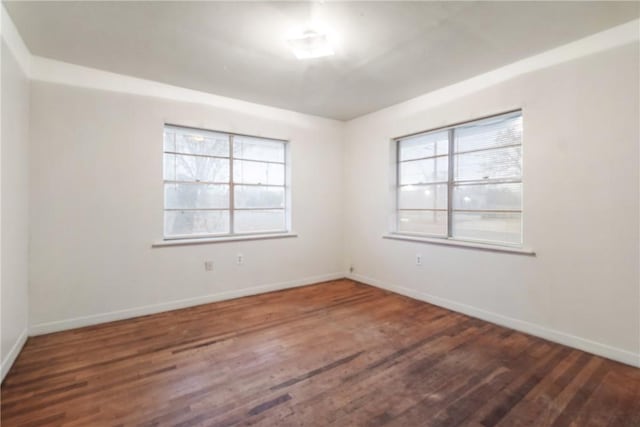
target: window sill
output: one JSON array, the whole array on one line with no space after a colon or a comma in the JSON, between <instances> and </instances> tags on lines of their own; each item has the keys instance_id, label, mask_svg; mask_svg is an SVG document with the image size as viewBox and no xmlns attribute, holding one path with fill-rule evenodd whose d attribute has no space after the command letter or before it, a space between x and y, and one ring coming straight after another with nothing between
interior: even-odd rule
<instances>
[{"instance_id":1,"label":"window sill","mask_svg":"<svg viewBox=\"0 0 640 427\"><path fill-rule=\"evenodd\" d=\"M165 240L159 241L152 244L152 248L175 246L210 244L226 242L245 241L288 238L298 237L297 233L289 232L285 232L287 233L257 234L236 235L230 236L225 236L206 238L201 238Z\"/></svg>"},{"instance_id":2,"label":"window sill","mask_svg":"<svg viewBox=\"0 0 640 427\"><path fill-rule=\"evenodd\" d=\"M381 236L385 239L388 239L414 242L459 247L469 249L475 249L494 252L507 253L530 256L536 256L534 250L514 247L493 245L467 241L449 239L424 237L399 234L395 233L391 233Z\"/></svg>"}]
</instances>

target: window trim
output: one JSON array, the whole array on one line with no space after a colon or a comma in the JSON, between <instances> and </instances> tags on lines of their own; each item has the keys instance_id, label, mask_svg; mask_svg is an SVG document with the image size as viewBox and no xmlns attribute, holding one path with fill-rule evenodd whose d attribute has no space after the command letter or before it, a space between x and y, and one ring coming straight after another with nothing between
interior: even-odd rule
<instances>
[{"instance_id":1,"label":"window trim","mask_svg":"<svg viewBox=\"0 0 640 427\"><path fill-rule=\"evenodd\" d=\"M187 156L209 158L225 160L229 161L229 182L194 181L168 180L164 179L164 162L163 160L162 176L163 188L166 183L229 185L229 206L225 208L207 209L174 209L165 207L165 197L163 189L163 237L161 241L153 243L151 247L157 247L231 241L257 240L287 237L297 237L297 234L292 232L291 223L291 209L290 202L291 198L290 171L290 140L208 129L165 122L163 126L163 134L168 127L180 131L190 130L206 134L223 134L229 138L229 156L193 154L164 150L164 142L162 148L162 155L171 154L178 156ZM229 211L229 233L208 233L188 234L169 236L165 234L164 216L167 211ZM278 164L284 167L283 185L267 184L243 184L234 182L233 174L234 160L239 160L267 164ZM234 208L235 185L244 186L275 187L284 189L284 207L270 208ZM282 143L284 148L284 158L282 162L252 159L236 159L233 155L233 141L237 137L246 137L267 140ZM248 210L282 210L284 215L284 228L279 230L273 230L238 232L234 232L235 211L246 211Z\"/></svg>"},{"instance_id":2,"label":"window trim","mask_svg":"<svg viewBox=\"0 0 640 427\"><path fill-rule=\"evenodd\" d=\"M464 180L456 181L454 174L454 155L470 153L513 147L522 147L520 153L524 153L524 134L520 144L510 144L503 146L469 150L454 152L455 144L454 133L455 129L494 118L518 113L522 117L524 116L522 107L509 110L422 131L412 133L392 138L391 142L394 146L392 151L395 157L393 163L395 168L393 189L394 195L393 218L391 231L382 237L387 239L404 240L437 244L443 245L482 249L499 252L510 252L531 255L536 255L533 251L525 248L524 221L524 184L522 191L522 204L519 212L521 216L520 243L514 244L507 242L492 241L477 239L468 239L453 237L452 229L453 225L453 190L456 185L470 185L512 183L524 183L524 155L521 154L522 171L519 179L509 178L500 178L476 180ZM400 187L414 185L438 185L436 184L447 185L447 208L432 210L447 213L447 230L446 235L439 235L415 232L403 232L399 230L400 214ZM400 184L400 146L402 141L417 136L447 131L448 153L402 161L402 163L414 161L447 157L448 163L447 180L413 184ZM414 209L422 211L431 209ZM412 209L402 209L406 211Z\"/></svg>"},{"instance_id":3,"label":"window trim","mask_svg":"<svg viewBox=\"0 0 640 427\"><path fill-rule=\"evenodd\" d=\"M276 232L274 233L264 233L242 234L238 234L233 236L225 235L218 237L194 238L188 238L163 240L152 243L151 248L157 248L175 246L181 246L207 244L227 242L250 241L287 238L294 238L298 237L298 234L294 232Z\"/></svg>"},{"instance_id":4,"label":"window trim","mask_svg":"<svg viewBox=\"0 0 640 427\"><path fill-rule=\"evenodd\" d=\"M477 249L490 252L518 254L519 255L536 256L536 252L532 249L522 247L499 245L467 240L457 239L451 239L435 237L428 237L423 235L401 234L395 232L391 232L382 236L383 239L405 241L438 245L445 246L457 247L465 249Z\"/></svg>"}]
</instances>

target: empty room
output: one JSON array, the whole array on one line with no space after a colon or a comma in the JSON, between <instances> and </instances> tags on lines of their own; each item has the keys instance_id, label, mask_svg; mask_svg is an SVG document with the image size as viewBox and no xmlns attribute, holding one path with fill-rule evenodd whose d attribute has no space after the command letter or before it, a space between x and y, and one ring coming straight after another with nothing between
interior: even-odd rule
<instances>
[{"instance_id":1,"label":"empty room","mask_svg":"<svg viewBox=\"0 0 640 427\"><path fill-rule=\"evenodd\" d=\"M1 423L3 427L68 426L137 426L640 427L640 1L7 1L1 1L0 291Z\"/></svg>"}]
</instances>

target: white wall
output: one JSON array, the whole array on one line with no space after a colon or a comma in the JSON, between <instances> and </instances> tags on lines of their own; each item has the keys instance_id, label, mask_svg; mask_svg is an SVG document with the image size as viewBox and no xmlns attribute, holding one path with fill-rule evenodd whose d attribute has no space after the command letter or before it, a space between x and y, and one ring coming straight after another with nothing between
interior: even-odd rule
<instances>
[{"instance_id":1,"label":"white wall","mask_svg":"<svg viewBox=\"0 0 640 427\"><path fill-rule=\"evenodd\" d=\"M29 81L11 52L3 41L1 55L2 68L1 73L1 110L2 114L1 147L1 180L1 231L0 290L1 310L0 349L2 364L0 375L3 379L28 336L28 204L29 168L28 136L29 98Z\"/></svg>"},{"instance_id":2,"label":"white wall","mask_svg":"<svg viewBox=\"0 0 640 427\"><path fill-rule=\"evenodd\" d=\"M342 140L344 123L244 103L244 112L230 99L228 107L222 98L216 98L217 107L128 94L34 81L31 88L31 227L30 290L32 334L40 333L261 291L343 277L342 216ZM293 230L300 235L295 238L157 248L150 247L163 237L162 135L164 122L211 129L291 140L292 168ZM204 260L214 261L214 272L204 272ZM245 265L235 265L236 253L244 253Z\"/></svg>"},{"instance_id":3,"label":"white wall","mask_svg":"<svg viewBox=\"0 0 640 427\"><path fill-rule=\"evenodd\" d=\"M630 363L640 363L639 226L639 45L634 43L516 77L436 106L428 98L415 100L350 121L346 128L345 252L355 269L355 278L506 325ZM523 108L524 130L524 244L538 254L534 257L384 239L393 195L389 187L392 160L390 138L506 111ZM423 254L424 267L415 266L416 253Z\"/></svg>"}]
</instances>

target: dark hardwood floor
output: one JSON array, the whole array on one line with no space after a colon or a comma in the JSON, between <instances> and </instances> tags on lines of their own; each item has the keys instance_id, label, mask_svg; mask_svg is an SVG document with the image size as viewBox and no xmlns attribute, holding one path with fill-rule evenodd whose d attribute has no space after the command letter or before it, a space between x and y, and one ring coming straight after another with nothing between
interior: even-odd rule
<instances>
[{"instance_id":1,"label":"dark hardwood floor","mask_svg":"<svg viewBox=\"0 0 640 427\"><path fill-rule=\"evenodd\" d=\"M1 426L154 426L158 425L201 426L257 425L262 426L487 426L595 426L640 427L640 370L349 280L338 281L239 299L37 337L30 338L2 386Z\"/></svg>"}]
</instances>

